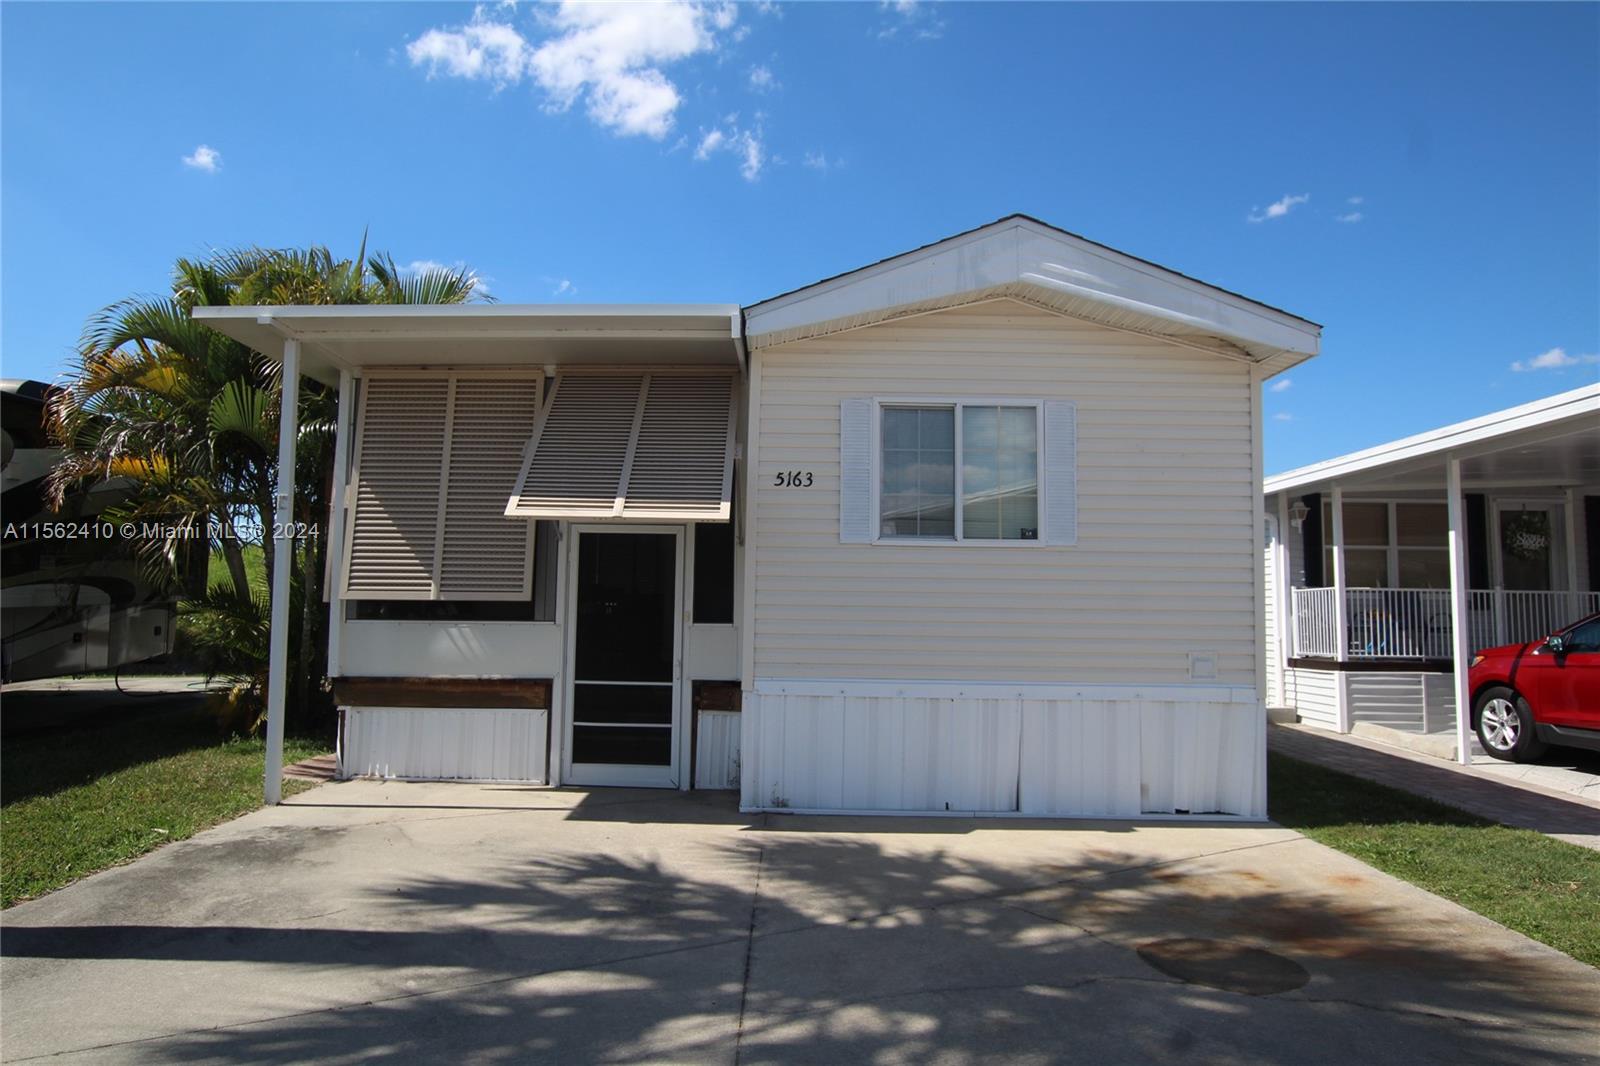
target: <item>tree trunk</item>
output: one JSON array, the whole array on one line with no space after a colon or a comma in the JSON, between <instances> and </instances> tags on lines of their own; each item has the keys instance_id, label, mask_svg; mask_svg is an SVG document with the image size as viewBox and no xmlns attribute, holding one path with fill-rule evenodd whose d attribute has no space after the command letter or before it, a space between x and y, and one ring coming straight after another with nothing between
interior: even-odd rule
<instances>
[{"instance_id":1,"label":"tree trunk","mask_svg":"<svg viewBox=\"0 0 1600 1066\"><path fill-rule=\"evenodd\" d=\"M230 521L227 535L222 538L220 547L232 581L236 598L242 603L249 603L251 599L251 591L246 567L238 540L232 534L232 526Z\"/></svg>"},{"instance_id":2,"label":"tree trunk","mask_svg":"<svg viewBox=\"0 0 1600 1066\"><path fill-rule=\"evenodd\" d=\"M275 554L276 544L273 536L275 520L274 499L271 483L264 485L258 485L256 506L260 515L261 540L264 560L266 588L270 591L273 587L273 579L275 568Z\"/></svg>"},{"instance_id":3,"label":"tree trunk","mask_svg":"<svg viewBox=\"0 0 1600 1066\"><path fill-rule=\"evenodd\" d=\"M320 627L315 625L316 613L321 606L320 576L314 542L307 538L298 538L302 563L302 611L295 685L295 707L302 720L308 709L311 677L315 669L316 651Z\"/></svg>"}]
</instances>

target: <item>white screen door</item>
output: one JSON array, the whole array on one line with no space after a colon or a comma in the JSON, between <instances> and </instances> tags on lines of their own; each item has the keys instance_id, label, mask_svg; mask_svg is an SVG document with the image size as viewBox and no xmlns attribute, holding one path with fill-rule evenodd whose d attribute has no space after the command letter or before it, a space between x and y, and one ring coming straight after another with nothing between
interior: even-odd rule
<instances>
[{"instance_id":1,"label":"white screen door","mask_svg":"<svg viewBox=\"0 0 1600 1066\"><path fill-rule=\"evenodd\" d=\"M564 780L572 784L677 787L680 782L682 530L670 527L581 527L576 527L572 577L571 642L569 656Z\"/></svg>"}]
</instances>

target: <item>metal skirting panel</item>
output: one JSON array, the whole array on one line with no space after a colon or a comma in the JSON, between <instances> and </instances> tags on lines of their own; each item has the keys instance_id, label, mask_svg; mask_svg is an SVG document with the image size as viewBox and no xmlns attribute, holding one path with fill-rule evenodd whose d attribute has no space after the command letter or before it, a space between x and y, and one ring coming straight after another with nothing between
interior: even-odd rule
<instances>
[{"instance_id":1,"label":"metal skirting panel","mask_svg":"<svg viewBox=\"0 0 1600 1066\"><path fill-rule=\"evenodd\" d=\"M1453 674L1430 673L1422 675L1424 694L1424 733L1446 733L1455 731L1456 705Z\"/></svg>"},{"instance_id":2,"label":"metal skirting panel","mask_svg":"<svg viewBox=\"0 0 1600 1066\"><path fill-rule=\"evenodd\" d=\"M880 693L878 684L842 681L746 692L742 807L753 810L1009 813L1034 816L1135 817L1151 814L1214 813L1264 818L1265 715L1253 689L1232 687L1186 694L1179 685L1148 695L1120 686L1103 686L1106 692L1017 694L1017 686L963 685L949 696L927 691L908 695Z\"/></svg>"},{"instance_id":3,"label":"metal skirting panel","mask_svg":"<svg viewBox=\"0 0 1600 1066\"><path fill-rule=\"evenodd\" d=\"M697 789L739 789L740 769L740 736L742 725L740 712L702 710L697 713L695 768L693 787Z\"/></svg>"},{"instance_id":4,"label":"metal skirting panel","mask_svg":"<svg viewBox=\"0 0 1600 1066\"><path fill-rule=\"evenodd\" d=\"M1377 725L1407 733L1445 733L1454 731L1455 706L1452 675L1430 672L1351 672L1344 675L1353 722Z\"/></svg>"},{"instance_id":5,"label":"metal skirting panel","mask_svg":"<svg viewBox=\"0 0 1600 1066\"><path fill-rule=\"evenodd\" d=\"M1352 673L1345 677L1352 721L1378 725L1404 732L1424 732L1425 706L1424 675L1417 673Z\"/></svg>"},{"instance_id":6,"label":"metal skirting panel","mask_svg":"<svg viewBox=\"0 0 1600 1066\"><path fill-rule=\"evenodd\" d=\"M1338 730L1338 689L1341 675L1336 671L1298 668L1285 669L1285 684L1284 700L1287 705L1293 707L1302 722L1331 730Z\"/></svg>"},{"instance_id":7,"label":"metal skirting panel","mask_svg":"<svg viewBox=\"0 0 1600 1066\"><path fill-rule=\"evenodd\" d=\"M430 708L346 707L340 751L340 777L362 776L425 780L510 781L545 784L547 772L548 714L547 710Z\"/></svg>"}]
</instances>

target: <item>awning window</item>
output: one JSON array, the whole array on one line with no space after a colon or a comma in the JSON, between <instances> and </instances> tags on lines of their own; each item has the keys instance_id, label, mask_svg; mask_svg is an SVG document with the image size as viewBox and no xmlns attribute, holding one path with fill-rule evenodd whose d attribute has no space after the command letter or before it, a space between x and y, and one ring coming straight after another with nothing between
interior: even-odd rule
<instances>
[{"instance_id":1,"label":"awning window","mask_svg":"<svg viewBox=\"0 0 1600 1066\"><path fill-rule=\"evenodd\" d=\"M534 434L515 489L504 511L507 516L529 518L725 521L730 518L735 394L732 374L678 371L670 373L574 373L558 375Z\"/></svg>"}]
</instances>

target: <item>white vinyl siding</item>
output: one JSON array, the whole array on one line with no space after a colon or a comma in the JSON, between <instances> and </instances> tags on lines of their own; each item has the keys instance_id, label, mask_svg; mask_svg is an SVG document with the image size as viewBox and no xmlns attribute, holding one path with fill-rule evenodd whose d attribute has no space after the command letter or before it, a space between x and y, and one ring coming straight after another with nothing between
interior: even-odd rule
<instances>
[{"instance_id":1,"label":"white vinyl siding","mask_svg":"<svg viewBox=\"0 0 1600 1066\"><path fill-rule=\"evenodd\" d=\"M1220 683L1254 685L1257 644L1253 535L1260 490L1253 482L1250 380L1247 365L1004 301L979 305L762 349L757 494L754 670L756 677L1143 682L1188 682L1190 650L1216 652ZM857 517L840 514L841 406L847 399L908 395L954 401L992 396L1075 404L1075 548L1029 542L983 546L840 542ZM797 490L773 486L782 470L814 471L814 489ZM845 474L860 476L845 434Z\"/></svg>"},{"instance_id":2,"label":"white vinyl siding","mask_svg":"<svg viewBox=\"0 0 1600 1066\"><path fill-rule=\"evenodd\" d=\"M503 510L538 410L542 377L525 375L452 373L428 374L375 372L363 380L355 456L343 592L345 599L502 599L527 597L531 586L531 524L504 518Z\"/></svg>"}]
</instances>

